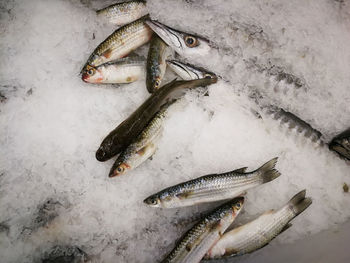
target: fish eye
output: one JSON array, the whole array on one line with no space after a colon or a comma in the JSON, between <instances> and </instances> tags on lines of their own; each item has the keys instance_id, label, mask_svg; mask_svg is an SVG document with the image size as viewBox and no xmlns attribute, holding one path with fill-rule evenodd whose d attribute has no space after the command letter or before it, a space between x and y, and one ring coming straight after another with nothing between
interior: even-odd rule
<instances>
[{"instance_id":1,"label":"fish eye","mask_svg":"<svg viewBox=\"0 0 350 263\"><path fill-rule=\"evenodd\" d=\"M120 166L118 167L116 168L118 169L116 169L118 173L120 173L124 171L124 169Z\"/></svg>"},{"instance_id":2,"label":"fish eye","mask_svg":"<svg viewBox=\"0 0 350 263\"><path fill-rule=\"evenodd\" d=\"M157 198L153 198L150 200L152 205L156 205L158 203L156 199Z\"/></svg>"},{"instance_id":3,"label":"fish eye","mask_svg":"<svg viewBox=\"0 0 350 263\"><path fill-rule=\"evenodd\" d=\"M90 69L87 71L88 75L92 76L90 75L92 75L96 72L94 71L96 70Z\"/></svg>"},{"instance_id":4,"label":"fish eye","mask_svg":"<svg viewBox=\"0 0 350 263\"><path fill-rule=\"evenodd\" d=\"M192 47L190 48L197 46L199 45L197 44L199 44L197 39L193 36L188 35L184 37L185 44L189 47Z\"/></svg>"},{"instance_id":5,"label":"fish eye","mask_svg":"<svg viewBox=\"0 0 350 263\"><path fill-rule=\"evenodd\" d=\"M155 87L159 87L160 83L159 79L158 81L157 79L155 82Z\"/></svg>"},{"instance_id":6,"label":"fish eye","mask_svg":"<svg viewBox=\"0 0 350 263\"><path fill-rule=\"evenodd\" d=\"M241 204L239 203L238 203L234 206L238 209L241 208Z\"/></svg>"},{"instance_id":7,"label":"fish eye","mask_svg":"<svg viewBox=\"0 0 350 263\"><path fill-rule=\"evenodd\" d=\"M205 74L204 77L204 78L209 79L213 78L213 76L209 74Z\"/></svg>"}]
</instances>

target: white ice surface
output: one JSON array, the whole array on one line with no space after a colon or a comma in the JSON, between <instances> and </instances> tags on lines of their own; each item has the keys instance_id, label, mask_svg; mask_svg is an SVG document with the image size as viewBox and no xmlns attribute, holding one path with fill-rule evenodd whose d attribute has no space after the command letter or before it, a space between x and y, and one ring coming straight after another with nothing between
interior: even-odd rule
<instances>
[{"instance_id":1,"label":"white ice surface","mask_svg":"<svg viewBox=\"0 0 350 263\"><path fill-rule=\"evenodd\" d=\"M209 173L226 171L245 166L254 169L275 156L279 156L277 167L282 173L281 178L248 192L244 213L239 218L243 222L268 209L280 207L299 190L307 188L307 195L313 198L313 205L295 220L292 227L274 241L276 246L293 242L345 222L350 219L350 195L342 192L343 182L350 184L348 164L323 147L318 146L266 116L260 120L251 112L257 106L246 97L249 90L256 89L265 94L272 103L293 112L322 132L327 140L350 126L350 5L349 1L318 0L302 1L148 1L151 17L176 28L205 36L220 48L211 56L193 61L220 75L224 79L209 87L209 96L203 96L203 92L191 91L169 116L159 148L152 160L123 176L111 179L107 176L113 160L101 163L95 159L95 152L103 138L149 96L143 82L120 86L83 84L78 74L92 50L114 30L112 26L98 21L93 9L102 7L111 1L18 0L0 2L0 92L9 98L0 104L0 221L10 229L0 232L0 248L1 262L31 262L38 259L54 245L76 245L100 262L157 262L173 247L175 242L200 214L216 204L170 210L154 209L145 206L141 201L147 196L168 186ZM295 92L293 86L277 82L273 77L247 68L245 62L251 58L264 65L271 63L304 80L307 84L307 91ZM26 234L23 229L31 225L38 206L49 198L53 198L67 204L50 224Z\"/></svg>"}]
</instances>

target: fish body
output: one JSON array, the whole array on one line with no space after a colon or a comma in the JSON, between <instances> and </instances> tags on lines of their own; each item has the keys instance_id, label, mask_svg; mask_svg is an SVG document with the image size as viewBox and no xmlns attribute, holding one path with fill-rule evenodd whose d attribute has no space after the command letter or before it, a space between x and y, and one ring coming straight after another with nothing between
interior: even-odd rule
<instances>
[{"instance_id":1,"label":"fish body","mask_svg":"<svg viewBox=\"0 0 350 263\"><path fill-rule=\"evenodd\" d=\"M166 44L168 44L172 48L179 54L186 57L188 56L201 57L208 54L212 48L209 41L205 38L179 31L164 25L156 21L152 20L147 20L146 22L158 36L162 38Z\"/></svg>"},{"instance_id":2,"label":"fish body","mask_svg":"<svg viewBox=\"0 0 350 263\"><path fill-rule=\"evenodd\" d=\"M119 26L129 23L147 14L148 14L148 12L145 1L129 1L127 2L117 3L109 6L100 10L96 11L98 17L107 19L110 23L115 24Z\"/></svg>"},{"instance_id":3,"label":"fish body","mask_svg":"<svg viewBox=\"0 0 350 263\"><path fill-rule=\"evenodd\" d=\"M225 231L233 222L243 207L244 199L243 197L238 197L224 204L206 216L186 233L181 240L165 259L161 262L166 263L182 262L180 263L196 263L200 261L211 247L217 242Z\"/></svg>"},{"instance_id":4,"label":"fish body","mask_svg":"<svg viewBox=\"0 0 350 263\"><path fill-rule=\"evenodd\" d=\"M137 20L117 29L100 44L98 46L93 52L90 56L85 65L82 71L82 73L89 69L89 67L96 67L104 63L127 56L132 51L146 43L150 40L153 33L151 29L144 23L148 16L147 15Z\"/></svg>"},{"instance_id":5,"label":"fish body","mask_svg":"<svg viewBox=\"0 0 350 263\"><path fill-rule=\"evenodd\" d=\"M175 80L165 85L162 89L158 89L140 106L125 120L112 131L107 136L102 142L96 153L96 159L100 161L106 161L122 151L139 135L155 114L159 111L162 105L171 100L177 98L183 94L184 90L201 86L206 86L216 82L218 79L200 79L202 80L182 81L177 81Z\"/></svg>"},{"instance_id":6,"label":"fish body","mask_svg":"<svg viewBox=\"0 0 350 263\"><path fill-rule=\"evenodd\" d=\"M197 67L193 65L175 60L167 60L167 65L178 75L183 79L185 80L189 80L205 78L215 78L216 76L215 74L200 67Z\"/></svg>"},{"instance_id":7,"label":"fish body","mask_svg":"<svg viewBox=\"0 0 350 263\"><path fill-rule=\"evenodd\" d=\"M147 90L151 93L160 88L160 85L165 73L167 64L166 65L166 60L168 57L173 55L173 51L158 35L153 35L152 40L151 38L150 46L148 54L146 70L147 74L146 75L146 84Z\"/></svg>"},{"instance_id":8,"label":"fish body","mask_svg":"<svg viewBox=\"0 0 350 263\"><path fill-rule=\"evenodd\" d=\"M154 207L171 208L195 205L197 204L233 198L243 193L247 190L254 187L271 181L280 176L280 173L274 168L278 158L274 158L256 170L251 172L245 173L246 167L222 174L213 174L200 177L165 189L145 199L144 203Z\"/></svg>"},{"instance_id":9,"label":"fish body","mask_svg":"<svg viewBox=\"0 0 350 263\"><path fill-rule=\"evenodd\" d=\"M242 226L236 228L224 234L220 239L207 253L206 258L219 258L225 256L231 256L240 255L252 252L268 244L272 239L291 226L290 221L306 209L313 201L309 198L305 198L306 191L304 190L294 196L287 204L277 211L273 210L266 212L254 220Z\"/></svg>"},{"instance_id":10,"label":"fish body","mask_svg":"<svg viewBox=\"0 0 350 263\"><path fill-rule=\"evenodd\" d=\"M337 136L329 143L329 149L336 152L342 157L347 159L350 160L350 128L348 129Z\"/></svg>"},{"instance_id":11,"label":"fish body","mask_svg":"<svg viewBox=\"0 0 350 263\"><path fill-rule=\"evenodd\" d=\"M117 175L125 174L127 171L135 168L152 156L156 150L158 141L162 135L163 127L163 123L167 113L168 105L169 104L165 104L162 108L152 119L142 132L137 137L118 157L111 170L109 176L110 177L119 176Z\"/></svg>"},{"instance_id":12,"label":"fish body","mask_svg":"<svg viewBox=\"0 0 350 263\"><path fill-rule=\"evenodd\" d=\"M145 60L141 58L131 58L127 57L127 58L118 59L114 61L107 62L96 67L92 67L88 70L83 73L82 76L83 81L90 83L116 84L129 83L134 82L145 77Z\"/></svg>"}]
</instances>

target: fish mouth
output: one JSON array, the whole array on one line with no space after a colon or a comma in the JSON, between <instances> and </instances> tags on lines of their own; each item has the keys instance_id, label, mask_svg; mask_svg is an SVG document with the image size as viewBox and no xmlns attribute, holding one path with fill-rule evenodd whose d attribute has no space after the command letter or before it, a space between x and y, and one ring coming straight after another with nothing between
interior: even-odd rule
<instances>
[{"instance_id":1,"label":"fish mouth","mask_svg":"<svg viewBox=\"0 0 350 263\"><path fill-rule=\"evenodd\" d=\"M106 156L106 152L102 149L100 148L96 151L96 155L95 156L98 161L102 162L107 160L109 158Z\"/></svg>"},{"instance_id":2,"label":"fish mouth","mask_svg":"<svg viewBox=\"0 0 350 263\"><path fill-rule=\"evenodd\" d=\"M85 72L83 72L82 75L82 80L85 82L90 82L88 81L89 79L89 75Z\"/></svg>"},{"instance_id":3,"label":"fish mouth","mask_svg":"<svg viewBox=\"0 0 350 263\"><path fill-rule=\"evenodd\" d=\"M158 36L162 38L164 42L170 46L176 48L182 48L182 44L180 38L181 37L179 33L173 29L170 28L164 25L157 21L153 20L148 20L144 22L158 35Z\"/></svg>"}]
</instances>

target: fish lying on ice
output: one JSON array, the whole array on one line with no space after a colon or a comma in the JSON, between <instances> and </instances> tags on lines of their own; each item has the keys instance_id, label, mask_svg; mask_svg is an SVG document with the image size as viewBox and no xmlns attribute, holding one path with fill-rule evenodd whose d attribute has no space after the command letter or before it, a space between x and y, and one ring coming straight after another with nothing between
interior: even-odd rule
<instances>
[{"instance_id":1,"label":"fish lying on ice","mask_svg":"<svg viewBox=\"0 0 350 263\"><path fill-rule=\"evenodd\" d=\"M183 56L195 56L200 57L208 54L212 48L209 41L205 38L179 31L164 25L156 21L150 20L145 21L153 31L160 37L172 48L179 54Z\"/></svg>"},{"instance_id":2,"label":"fish lying on ice","mask_svg":"<svg viewBox=\"0 0 350 263\"><path fill-rule=\"evenodd\" d=\"M90 56L87 61L82 70L82 72L88 70L92 67L96 67L104 63L120 58L127 56L130 53L137 48L148 42L151 38L153 31L144 23L147 18L148 20L148 15L146 15L133 22L126 25L116 30L101 43L97 47Z\"/></svg>"},{"instance_id":3,"label":"fish lying on ice","mask_svg":"<svg viewBox=\"0 0 350 263\"><path fill-rule=\"evenodd\" d=\"M329 144L329 149L336 152L342 157L347 159L350 160L350 128L335 137Z\"/></svg>"},{"instance_id":4,"label":"fish lying on ice","mask_svg":"<svg viewBox=\"0 0 350 263\"><path fill-rule=\"evenodd\" d=\"M98 17L108 20L110 23L115 24L119 26L129 23L143 16L149 14L146 5L146 1L129 1L127 2L117 3L104 8L100 10L96 11Z\"/></svg>"},{"instance_id":5,"label":"fish lying on ice","mask_svg":"<svg viewBox=\"0 0 350 263\"><path fill-rule=\"evenodd\" d=\"M157 148L157 143L161 136L163 131L163 123L168 111L169 104L165 104L160 110L152 119L142 132L137 137L118 157L110 171L109 176L110 177L118 176L124 174L129 170L134 169L137 167L153 155Z\"/></svg>"},{"instance_id":6,"label":"fish lying on ice","mask_svg":"<svg viewBox=\"0 0 350 263\"><path fill-rule=\"evenodd\" d=\"M190 263L196 263L200 261L211 247L217 242L225 231L232 223L242 209L244 202L244 197L238 197L222 205L206 216L186 233L181 240L170 253L162 262L167 263L175 262Z\"/></svg>"},{"instance_id":7,"label":"fish lying on ice","mask_svg":"<svg viewBox=\"0 0 350 263\"><path fill-rule=\"evenodd\" d=\"M127 147L142 131L152 118L160 109L160 107L169 101L177 98L182 95L184 90L202 86L206 86L216 82L216 78L211 79L205 79L186 81L177 81L175 80L167 84L160 89L157 90L140 106L125 120L121 124L108 134L106 138L102 142L96 153L96 159L100 161L106 161L119 153Z\"/></svg>"},{"instance_id":8,"label":"fish lying on ice","mask_svg":"<svg viewBox=\"0 0 350 263\"><path fill-rule=\"evenodd\" d=\"M146 85L148 92L153 93L157 89L159 89L166 70L166 59L174 55L173 51L160 37L154 34L151 40L147 59L146 74Z\"/></svg>"},{"instance_id":9,"label":"fish lying on ice","mask_svg":"<svg viewBox=\"0 0 350 263\"><path fill-rule=\"evenodd\" d=\"M233 198L243 193L247 190L254 187L271 181L280 176L280 173L274 168L278 158L274 158L256 170L251 172L245 172L246 167L238 169L233 171L220 174L212 174L203 176L165 189L145 199L144 203L153 207L173 208L176 207L190 206L202 203L210 202Z\"/></svg>"},{"instance_id":10,"label":"fish lying on ice","mask_svg":"<svg viewBox=\"0 0 350 263\"><path fill-rule=\"evenodd\" d=\"M215 74L200 67L197 67L188 63L184 63L177 60L167 60L166 62L171 69L184 80L189 80L207 78L216 78Z\"/></svg>"},{"instance_id":11,"label":"fish lying on ice","mask_svg":"<svg viewBox=\"0 0 350 263\"><path fill-rule=\"evenodd\" d=\"M210 249L206 255L206 258L219 258L223 256L233 256L240 255L252 252L268 244L273 239L291 226L290 221L301 213L312 204L312 200L309 198L305 198L306 190L303 190L294 196L287 204L277 211L271 210L266 212L254 220L242 226L236 228L224 234L216 244Z\"/></svg>"},{"instance_id":12,"label":"fish lying on ice","mask_svg":"<svg viewBox=\"0 0 350 263\"><path fill-rule=\"evenodd\" d=\"M126 58L118 59L113 61L107 62L96 67L90 67L83 71L82 77L83 81L90 83L116 84L129 83L134 82L145 77L145 60L142 58L132 58L128 57Z\"/></svg>"}]
</instances>

